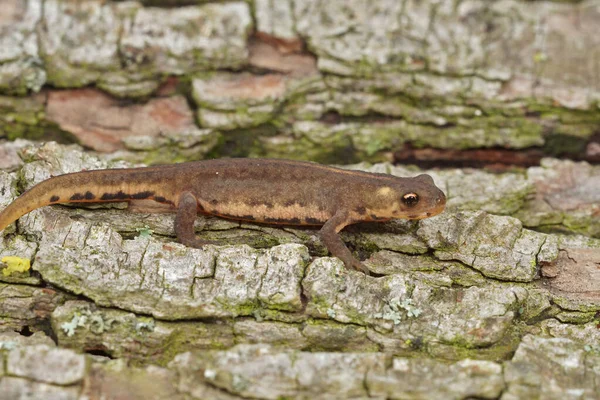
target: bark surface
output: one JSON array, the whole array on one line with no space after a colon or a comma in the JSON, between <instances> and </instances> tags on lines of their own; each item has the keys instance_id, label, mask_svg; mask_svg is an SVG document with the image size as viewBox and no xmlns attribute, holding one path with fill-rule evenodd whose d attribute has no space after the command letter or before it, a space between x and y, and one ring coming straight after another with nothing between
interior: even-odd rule
<instances>
[{"instance_id":1,"label":"bark surface","mask_svg":"<svg viewBox=\"0 0 600 400\"><path fill-rule=\"evenodd\" d=\"M0 10L0 209L34 184L54 175L87 169L114 168L228 156L255 156L305 159L405 177L429 172L448 197L447 211L432 219L351 226L342 236L375 276L346 270L338 259L329 257L315 230L263 226L199 217L198 237L224 244L194 250L174 242L173 214L147 203L80 208L57 206L35 210L5 231L0 242L0 398L90 399L234 399L249 398L464 399L597 398L600 391L600 92L600 10L597 1L379 1L261 0L219 2L178 0L110 1L3 0Z\"/></svg>"}]
</instances>

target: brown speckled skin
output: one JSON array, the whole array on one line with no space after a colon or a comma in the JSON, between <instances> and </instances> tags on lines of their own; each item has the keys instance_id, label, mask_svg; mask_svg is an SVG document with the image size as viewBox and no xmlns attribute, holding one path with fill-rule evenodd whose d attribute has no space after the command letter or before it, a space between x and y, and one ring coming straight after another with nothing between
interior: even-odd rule
<instances>
[{"instance_id":1,"label":"brown speckled skin","mask_svg":"<svg viewBox=\"0 0 600 400\"><path fill-rule=\"evenodd\" d=\"M207 244L194 236L193 223L198 212L229 218L272 224L301 225L322 225L320 235L332 254L340 258L349 267L365 271L361 263L355 259L337 233L347 225L363 221L384 221L395 218L421 219L441 213L445 206L445 196L427 174L412 178L401 178L388 175L345 170L312 163L270 159L220 159L143 168L87 171L53 177L31 188L0 213L0 230L31 210L48 204L67 203L130 201L138 199L149 199L173 205L177 210L175 229L178 239L186 245L197 247ZM404 197L413 198L418 197L418 202L407 202Z\"/></svg>"}]
</instances>

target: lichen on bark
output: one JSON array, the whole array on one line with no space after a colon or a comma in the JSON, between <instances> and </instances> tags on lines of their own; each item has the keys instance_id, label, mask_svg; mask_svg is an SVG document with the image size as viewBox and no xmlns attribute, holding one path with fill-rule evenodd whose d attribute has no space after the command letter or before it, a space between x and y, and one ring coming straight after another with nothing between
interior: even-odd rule
<instances>
[{"instance_id":1,"label":"lichen on bark","mask_svg":"<svg viewBox=\"0 0 600 400\"><path fill-rule=\"evenodd\" d=\"M599 168L592 163L545 157L539 166L498 172L460 168L426 170L380 162L398 161L406 148L427 156L495 151L597 160L599 115L597 7L594 1L550 2L329 1L266 0L221 2L158 0L134 2L43 0L6 0L0 12L0 138L55 138L112 154L100 155L72 146L18 142L0 145L0 208L42 179L67 172L228 156L256 156L307 159L404 177L428 172L448 196L446 213L428 220L362 224L346 228L341 235L374 276L346 270L340 261L329 256L315 229L271 227L199 217L198 236L221 244L193 250L175 242L172 215L141 204L88 207L53 206L36 210L2 233L0 256L31 260L31 269L16 273L10 265L0 264L0 395L74 399L91 397L164 398L354 398L563 398L571 395L592 399L599 392L598 263L600 259Z\"/></svg>"}]
</instances>

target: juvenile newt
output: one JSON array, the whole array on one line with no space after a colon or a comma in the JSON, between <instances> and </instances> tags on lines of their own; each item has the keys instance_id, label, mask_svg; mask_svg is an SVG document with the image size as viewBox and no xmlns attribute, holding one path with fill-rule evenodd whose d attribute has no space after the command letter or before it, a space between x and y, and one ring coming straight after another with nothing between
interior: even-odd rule
<instances>
[{"instance_id":1,"label":"juvenile newt","mask_svg":"<svg viewBox=\"0 0 600 400\"><path fill-rule=\"evenodd\" d=\"M444 210L446 199L444 193L436 187L431 176L424 174L408 179L385 174L346 170L312 163L272 159L217 159L141 168L92 170L56 176L39 183L24 193L0 213L0 231L26 213L43 206L62 203L117 202L147 199L171 205L177 212L174 225L176 236L182 244L192 247L200 247L211 242L200 240L195 236L194 222L198 213L245 221L270 224L323 226L318 233L331 254L341 259L348 268L366 271L365 267L353 256L338 234L347 225L365 221L386 221L399 218L420 219L434 216Z\"/></svg>"}]
</instances>

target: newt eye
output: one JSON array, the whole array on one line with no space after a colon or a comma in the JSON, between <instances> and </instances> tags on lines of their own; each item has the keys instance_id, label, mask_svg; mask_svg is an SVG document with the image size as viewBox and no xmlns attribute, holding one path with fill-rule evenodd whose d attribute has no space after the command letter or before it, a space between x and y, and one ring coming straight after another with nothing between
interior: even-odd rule
<instances>
[{"instance_id":1,"label":"newt eye","mask_svg":"<svg viewBox=\"0 0 600 400\"><path fill-rule=\"evenodd\" d=\"M419 196L415 193L406 193L402 198L403 203L407 206L409 207L413 207L417 204L419 200Z\"/></svg>"}]
</instances>

